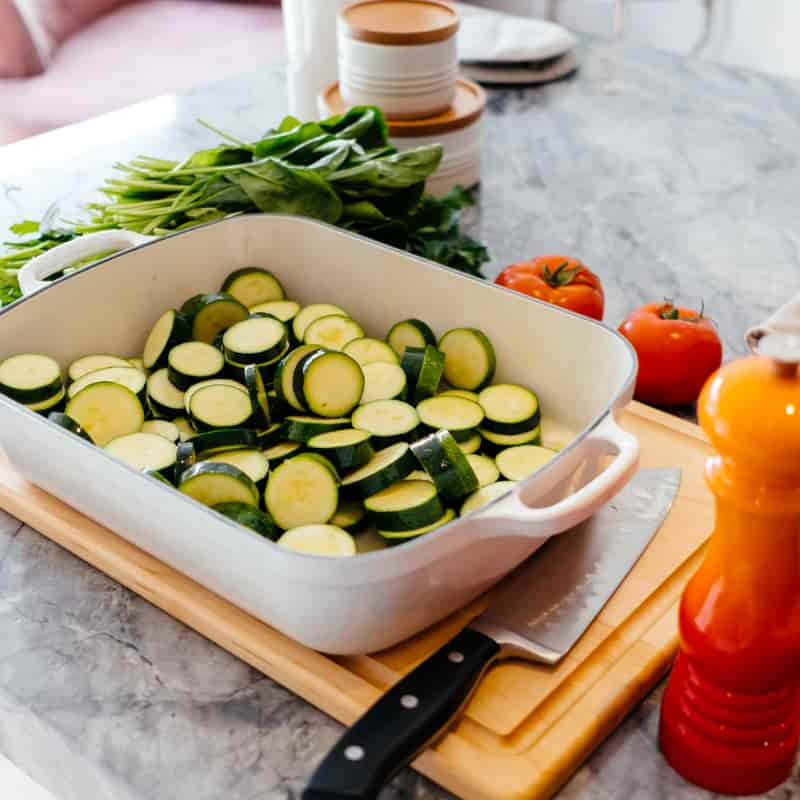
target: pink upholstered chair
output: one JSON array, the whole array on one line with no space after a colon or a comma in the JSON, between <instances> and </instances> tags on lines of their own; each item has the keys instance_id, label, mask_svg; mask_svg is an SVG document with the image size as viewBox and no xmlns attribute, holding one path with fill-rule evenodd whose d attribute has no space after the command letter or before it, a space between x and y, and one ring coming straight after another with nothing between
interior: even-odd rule
<instances>
[{"instance_id":1,"label":"pink upholstered chair","mask_svg":"<svg viewBox=\"0 0 800 800\"><path fill-rule=\"evenodd\" d=\"M0 144L74 122L166 92L180 91L251 69L262 63L283 59L284 49L279 0L0 0Z\"/></svg>"}]
</instances>

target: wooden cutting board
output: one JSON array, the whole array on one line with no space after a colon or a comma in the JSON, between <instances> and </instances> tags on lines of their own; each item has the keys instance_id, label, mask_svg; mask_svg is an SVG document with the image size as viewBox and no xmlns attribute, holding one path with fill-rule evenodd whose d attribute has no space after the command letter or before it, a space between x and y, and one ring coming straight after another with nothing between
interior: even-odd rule
<instances>
[{"instance_id":1,"label":"wooden cutting board","mask_svg":"<svg viewBox=\"0 0 800 800\"><path fill-rule=\"evenodd\" d=\"M700 563L702 546L714 522L712 498L703 481L703 465L710 448L698 427L634 403L619 416L623 426L641 439L643 467L682 466L682 487L670 515L630 574L570 654L556 668L512 661L498 664L485 677L464 714L447 735L415 761L416 769L459 796L476 800L550 797L567 781L584 760L667 671L677 648L677 605L683 587ZM0 460L0 505L10 513L340 721L350 724L390 685L449 638L485 605L485 598L403 644L371 656L329 658L297 644L19 477L4 460Z\"/></svg>"}]
</instances>

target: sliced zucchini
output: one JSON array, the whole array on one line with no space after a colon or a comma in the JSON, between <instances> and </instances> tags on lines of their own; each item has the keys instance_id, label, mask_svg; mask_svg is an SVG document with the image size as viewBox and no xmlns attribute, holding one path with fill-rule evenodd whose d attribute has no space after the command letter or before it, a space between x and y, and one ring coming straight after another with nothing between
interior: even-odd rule
<instances>
[{"instance_id":1,"label":"sliced zucchini","mask_svg":"<svg viewBox=\"0 0 800 800\"><path fill-rule=\"evenodd\" d=\"M270 475L265 492L265 505L271 516L282 529L289 529L306 525L327 523L335 513L338 503L338 487L334 469L321 458L310 454L301 454L281 463Z\"/></svg>"},{"instance_id":2,"label":"sliced zucchini","mask_svg":"<svg viewBox=\"0 0 800 800\"><path fill-rule=\"evenodd\" d=\"M363 337L352 340L344 346L343 351L357 361L362 367L367 364L375 362L383 362L395 364L399 364L399 359L391 347L381 340L368 337Z\"/></svg>"},{"instance_id":3,"label":"sliced zucchini","mask_svg":"<svg viewBox=\"0 0 800 800\"><path fill-rule=\"evenodd\" d=\"M344 490L358 497L366 498L386 488L392 484L404 478L416 468L416 462L407 443L399 442L375 453L372 459L363 466L345 476L342 480L342 486Z\"/></svg>"},{"instance_id":4,"label":"sliced zucchini","mask_svg":"<svg viewBox=\"0 0 800 800\"><path fill-rule=\"evenodd\" d=\"M457 328L445 333L437 346L445 354L444 377L448 384L457 389L477 391L489 384L495 373L496 361L493 345L486 335L476 328Z\"/></svg>"},{"instance_id":5,"label":"sliced zucchini","mask_svg":"<svg viewBox=\"0 0 800 800\"><path fill-rule=\"evenodd\" d=\"M312 345L301 345L293 350L280 361L276 369L274 377L274 387L277 395L292 408L299 411L304 410L294 391L294 375L296 367L306 355L319 349Z\"/></svg>"},{"instance_id":6,"label":"sliced zucchini","mask_svg":"<svg viewBox=\"0 0 800 800\"><path fill-rule=\"evenodd\" d=\"M112 440L124 435L138 432L144 422L144 411L141 403L135 393L121 384L110 382L91 383L72 397L67 404L66 413L87 431L97 446L104 447Z\"/></svg>"},{"instance_id":7,"label":"sliced zucchini","mask_svg":"<svg viewBox=\"0 0 800 800\"><path fill-rule=\"evenodd\" d=\"M516 481L522 480L535 472L556 456L555 452L543 447L532 445L523 445L502 450L496 457L495 461L500 472L506 479Z\"/></svg>"},{"instance_id":8,"label":"sliced zucchini","mask_svg":"<svg viewBox=\"0 0 800 800\"><path fill-rule=\"evenodd\" d=\"M425 354L425 347L418 347L410 346L405 349L401 361L401 366L406 374L408 385L413 388L416 384L422 365Z\"/></svg>"},{"instance_id":9,"label":"sliced zucchini","mask_svg":"<svg viewBox=\"0 0 800 800\"><path fill-rule=\"evenodd\" d=\"M178 489L203 504L213 508L221 503L236 502L258 507L259 501L259 493L253 481L241 469L229 464L204 461L195 464L184 471L178 481Z\"/></svg>"},{"instance_id":10,"label":"sliced zucchini","mask_svg":"<svg viewBox=\"0 0 800 800\"><path fill-rule=\"evenodd\" d=\"M185 409L185 397L184 392L174 386L169 379L167 368L163 368L149 375L146 384L146 389L148 404L156 416L171 418L183 413Z\"/></svg>"},{"instance_id":11,"label":"sliced zucchini","mask_svg":"<svg viewBox=\"0 0 800 800\"><path fill-rule=\"evenodd\" d=\"M451 522L456 517L455 512L451 509L447 509L441 517L432 524L416 529L396 532L383 530L378 530L377 533L391 544L398 544L418 538L418 537L431 532Z\"/></svg>"},{"instance_id":12,"label":"sliced zucchini","mask_svg":"<svg viewBox=\"0 0 800 800\"><path fill-rule=\"evenodd\" d=\"M252 414L252 406L249 394L245 391L235 387L223 385L215 385L205 387L192 394L189 410L189 414L195 428L200 432L223 428L244 428L251 427Z\"/></svg>"},{"instance_id":13,"label":"sliced zucchini","mask_svg":"<svg viewBox=\"0 0 800 800\"><path fill-rule=\"evenodd\" d=\"M188 416L192 398L195 393L207 387L216 386L226 386L238 389L243 392L248 392L247 386L242 382L236 380L225 378L215 378L198 382L189 387L184 394L184 410Z\"/></svg>"},{"instance_id":14,"label":"sliced zucchini","mask_svg":"<svg viewBox=\"0 0 800 800\"><path fill-rule=\"evenodd\" d=\"M424 348L428 345L436 345L436 338L429 326L421 320L413 318L396 323L389 331L386 338L387 343L401 359L407 347Z\"/></svg>"},{"instance_id":15,"label":"sliced zucchini","mask_svg":"<svg viewBox=\"0 0 800 800\"><path fill-rule=\"evenodd\" d=\"M197 462L197 456L194 444L190 441L182 441L177 444L176 451L175 480L178 483L183 473Z\"/></svg>"},{"instance_id":16,"label":"sliced zucchini","mask_svg":"<svg viewBox=\"0 0 800 800\"><path fill-rule=\"evenodd\" d=\"M282 424L277 422L264 429L258 431L258 446L263 449L265 449L279 443L282 439Z\"/></svg>"},{"instance_id":17,"label":"sliced zucchini","mask_svg":"<svg viewBox=\"0 0 800 800\"><path fill-rule=\"evenodd\" d=\"M191 341L176 346L168 353L168 378L179 389L185 391L195 383L213 378L218 377L225 367L225 361L221 352L212 346L201 341Z\"/></svg>"},{"instance_id":18,"label":"sliced zucchini","mask_svg":"<svg viewBox=\"0 0 800 800\"><path fill-rule=\"evenodd\" d=\"M173 309L169 309L161 315L151 330L145 342L142 360L145 369L152 370L160 368L167 365L167 357L171 349L191 339L192 333L192 325L189 317Z\"/></svg>"},{"instance_id":19,"label":"sliced zucchini","mask_svg":"<svg viewBox=\"0 0 800 800\"><path fill-rule=\"evenodd\" d=\"M278 319L287 324L291 322L300 310L300 304L291 300L275 300L258 304L249 308L250 314L259 313L266 313Z\"/></svg>"},{"instance_id":20,"label":"sliced zucchini","mask_svg":"<svg viewBox=\"0 0 800 800\"><path fill-rule=\"evenodd\" d=\"M71 363L67 369L67 373L70 381L76 381L88 373L96 370L114 366L133 366L130 361L117 356L106 354L92 354L80 358Z\"/></svg>"},{"instance_id":21,"label":"sliced zucchini","mask_svg":"<svg viewBox=\"0 0 800 800\"><path fill-rule=\"evenodd\" d=\"M415 481L406 479L396 483L367 498L363 504L375 526L379 530L390 532L406 531L426 527L440 519L445 512L445 508L434 484L425 480Z\"/></svg>"},{"instance_id":22,"label":"sliced zucchini","mask_svg":"<svg viewBox=\"0 0 800 800\"><path fill-rule=\"evenodd\" d=\"M187 417L176 417L171 422L178 428L180 441L186 441L194 436L196 432Z\"/></svg>"},{"instance_id":23,"label":"sliced zucchini","mask_svg":"<svg viewBox=\"0 0 800 800\"><path fill-rule=\"evenodd\" d=\"M224 502L213 506L214 510L239 524L272 541L276 540L280 534L280 530L268 515L249 504L237 502Z\"/></svg>"},{"instance_id":24,"label":"sliced zucchini","mask_svg":"<svg viewBox=\"0 0 800 800\"><path fill-rule=\"evenodd\" d=\"M0 392L18 402L28 405L35 404L51 399L62 390L63 384L60 365L53 358L38 354L20 354L8 358L0 363Z\"/></svg>"},{"instance_id":25,"label":"sliced zucchini","mask_svg":"<svg viewBox=\"0 0 800 800\"><path fill-rule=\"evenodd\" d=\"M169 421L161 419L154 419L145 422L142 426L141 432L159 435L171 442L176 443L179 441L181 433L177 425Z\"/></svg>"},{"instance_id":26,"label":"sliced zucchini","mask_svg":"<svg viewBox=\"0 0 800 800\"><path fill-rule=\"evenodd\" d=\"M348 557L356 555L356 546L352 536L342 529L330 524L312 524L297 527L286 532L278 539L277 544L281 547L301 553L315 555L333 557Z\"/></svg>"},{"instance_id":27,"label":"sliced zucchini","mask_svg":"<svg viewBox=\"0 0 800 800\"><path fill-rule=\"evenodd\" d=\"M66 390L63 388L53 396L37 403L25 404L29 410L42 414L55 412L63 410L64 402L66 395Z\"/></svg>"},{"instance_id":28,"label":"sliced zucchini","mask_svg":"<svg viewBox=\"0 0 800 800\"><path fill-rule=\"evenodd\" d=\"M325 417L341 417L347 415L358 405L364 391L364 375L361 368L355 360L343 353L318 349L304 356L294 371L294 394L301 405L313 414Z\"/></svg>"},{"instance_id":29,"label":"sliced zucchini","mask_svg":"<svg viewBox=\"0 0 800 800\"><path fill-rule=\"evenodd\" d=\"M273 389L267 391L267 396L271 420L275 423L289 415L295 410Z\"/></svg>"},{"instance_id":30,"label":"sliced zucchini","mask_svg":"<svg viewBox=\"0 0 800 800\"><path fill-rule=\"evenodd\" d=\"M249 314L247 308L232 295L223 293L197 295L182 305L181 312L187 315L192 321L192 339L211 345L218 334L236 323L248 318Z\"/></svg>"},{"instance_id":31,"label":"sliced zucchini","mask_svg":"<svg viewBox=\"0 0 800 800\"><path fill-rule=\"evenodd\" d=\"M483 441L479 433L475 432L468 438L462 441L458 441L459 448L465 455L477 453L481 448Z\"/></svg>"},{"instance_id":32,"label":"sliced zucchini","mask_svg":"<svg viewBox=\"0 0 800 800\"><path fill-rule=\"evenodd\" d=\"M407 382L406 373L399 365L386 362L372 362L361 367L364 377L364 389L360 400L361 404L365 404L380 400L404 399L407 391Z\"/></svg>"},{"instance_id":33,"label":"sliced zucchini","mask_svg":"<svg viewBox=\"0 0 800 800\"><path fill-rule=\"evenodd\" d=\"M500 473L494 461L490 458L486 456L473 454L468 454L466 457L469 463L478 479L480 489L498 481L500 477Z\"/></svg>"},{"instance_id":34,"label":"sliced zucchini","mask_svg":"<svg viewBox=\"0 0 800 800\"><path fill-rule=\"evenodd\" d=\"M420 422L418 414L415 408L407 403L399 400L378 400L359 406L352 414L352 427L369 432L373 437L373 445L379 447L410 439L419 426Z\"/></svg>"},{"instance_id":35,"label":"sliced zucchini","mask_svg":"<svg viewBox=\"0 0 800 800\"><path fill-rule=\"evenodd\" d=\"M197 434L190 440L196 450L198 458L205 458L215 453L236 449L251 449L257 447L258 441L257 433L253 430L248 428L230 428L228 429L218 429Z\"/></svg>"},{"instance_id":36,"label":"sliced zucchini","mask_svg":"<svg viewBox=\"0 0 800 800\"><path fill-rule=\"evenodd\" d=\"M153 470L143 470L142 474L147 476L157 481L162 484L167 486L171 489L174 489L173 483L162 475L161 473Z\"/></svg>"},{"instance_id":37,"label":"sliced zucchini","mask_svg":"<svg viewBox=\"0 0 800 800\"><path fill-rule=\"evenodd\" d=\"M290 441L282 441L263 450L264 455L268 459L271 469L273 469L288 459L297 455L302 451L303 447L302 443Z\"/></svg>"},{"instance_id":38,"label":"sliced zucchini","mask_svg":"<svg viewBox=\"0 0 800 800\"><path fill-rule=\"evenodd\" d=\"M366 511L361 500L341 500L341 498L336 512L329 523L350 533L359 532L364 528L367 518Z\"/></svg>"},{"instance_id":39,"label":"sliced zucchini","mask_svg":"<svg viewBox=\"0 0 800 800\"><path fill-rule=\"evenodd\" d=\"M479 488L479 481L466 457L460 449L457 442L447 430L441 430L427 436L411 445L411 450L420 464L431 477L439 493L447 500L458 501Z\"/></svg>"},{"instance_id":40,"label":"sliced zucchini","mask_svg":"<svg viewBox=\"0 0 800 800\"><path fill-rule=\"evenodd\" d=\"M431 483L433 482L432 479L428 473L421 469L417 469L412 472L407 476L405 480L425 480Z\"/></svg>"},{"instance_id":41,"label":"sliced zucchini","mask_svg":"<svg viewBox=\"0 0 800 800\"><path fill-rule=\"evenodd\" d=\"M70 385L67 391L68 397L73 397L84 388L92 383L105 382L115 382L127 387L137 395L141 402L145 402L147 393L146 388L148 378L144 373L134 367L127 365L102 368L88 373Z\"/></svg>"},{"instance_id":42,"label":"sliced zucchini","mask_svg":"<svg viewBox=\"0 0 800 800\"><path fill-rule=\"evenodd\" d=\"M143 372L148 371L145 369L143 360L144 359L137 357L127 359L128 363L135 368Z\"/></svg>"},{"instance_id":43,"label":"sliced zucchini","mask_svg":"<svg viewBox=\"0 0 800 800\"><path fill-rule=\"evenodd\" d=\"M489 455L494 455L506 448L524 445L539 445L541 442L541 428L537 427L531 431L520 434L512 435L495 434L482 428L478 429L483 440L483 446Z\"/></svg>"},{"instance_id":44,"label":"sliced zucchini","mask_svg":"<svg viewBox=\"0 0 800 800\"><path fill-rule=\"evenodd\" d=\"M449 389L439 393L438 396L446 396L459 397L477 402L478 402L479 394L471 391L458 389Z\"/></svg>"},{"instance_id":45,"label":"sliced zucchini","mask_svg":"<svg viewBox=\"0 0 800 800\"><path fill-rule=\"evenodd\" d=\"M252 317L231 326L224 332L222 341L226 359L230 362L241 365L269 363L282 356L288 343L288 335L286 327L281 321L271 317Z\"/></svg>"},{"instance_id":46,"label":"sliced zucchini","mask_svg":"<svg viewBox=\"0 0 800 800\"><path fill-rule=\"evenodd\" d=\"M174 477L176 461L176 445L158 434L145 432L138 432L118 437L109 442L104 449L110 454L121 461L138 470L148 470L160 472L168 479Z\"/></svg>"},{"instance_id":47,"label":"sliced zucchini","mask_svg":"<svg viewBox=\"0 0 800 800\"><path fill-rule=\"evenodd\" d=\"M292 415L285 418L283 425L283 439L305 443L320 434L350 427L350 419L346 417L336 418L323 418L307 416Z\"/></svg>"},{"instance_id":48,"label":"sliced zucchini","mask_svg":"<svg viewBox=\"0 0 800 800\"><path fill-rule=\"evenodd\" d=\"M481 391L478 401L486 414L481 427L492 433L512 435L528 432L537 427L540 422L539 402L536 394L524 387L514 384L496 384Z\"/></svg>"},{"instance_id":49,"label":"sliced zucchini","mask_svg":"<svg viewBox=\"0 0 800 800\"><path fill-rule=\"evenodd\" d=\"M496 499L508 493L517 483L513 481L499 481L479 489L466 499L461 507L460 516L463 516L484 506Z\"/></svg>"},{"instance_id":50,"label":"sliced zucchini","mask_svg":"<svg viewBox=\"0 0 800 800\"><path fill-rule=\"evenodd\" d=\"M444 354L431 345L427 345L422 351L418 348L407 348L401 363L408 379L409 386L413 388L414 401L418 403L427 398L435 395L438 391L444 369L445 359Z\"/></svg>"},{"instance_id":51,"label":"sliced zucchini","mask_svg":"<svg viewBox=\"0 0 800 800\"><path fill-rule=\"evenodd\" d=\"M237 467L250 477L256 485L259 491L263 491L269 471L269 462L267 458L259 449L240 449L219 453L211 456L207 460L212 462L227 463Z\"/></svg>"},{"instance_id":52,"label":"sliced zucchini","mask_svg":"<svg viewBox=\"0 0 800 800\"><path fill-rule=\"evenodd\" d=\"M459 397L438 395L424 400L418 404L417 409L421 422L429 428L434 430L443 429L449 430L458 441L463 441L472 437L484 418L484 412L480 405L474 401Z\"/></svg>"},{"instance_id":53,"label":"sliced zucchini","mask_svg":"<svg viewBox=\"0 0 800 800\"><path fill-rule=\"evenodd\" d=\"M220 291L231 295L248 308L258 304L274 301L284 300L285 292L281 283L271 272L265 269L256 267L247 267L236 270L229 274L223 283Z\"/></svg>"},{"instance_id":54,"label":"sliced zucchini","mask_svg":"<svg viewBox=\"0 0 800 800\"><path fill-rule=\"evenodd\" d=\"M342 351L349 342L364 337L364 331L360 324L350 318L339 315L328 315L315 320L308 325L304 334L304 343L320 346L331 350Z\"/></svg>"},{"instance_id":55,"label":"sliced zucchini","mask_svg":"<svg viewBox=\"0 0 800 800\"><path fill-rule=\"evenodd\" d=\"M247 365L244 370L244 380L251 402L253 414L253 424L260 430L267 428L271 425L271 415L269 401L265 384L261 372L256 365Z\"/></svg>"},{"instance_id":56,"label":"sliced zucchini","mask_svg":"<svg viewBox=\"0 0 800 800\"><path fill-rule=\"evenodd\" d=\"M317 452L330 460L339 471L347 471L359 468L368 462L373 457L374 452L370 443L370 434L366 431L349 428L337 430L318 434L308 440L308 446L311 451Z\"/></svg>"},{"instance_id":57,"label":"sliced zucchini","mask_svg":"<svg viewBox=\"0 0 800 800\"><path fill-rule=\"evenodd\" d=\"M293 319L293 332L298 342L304 341L304 337L307 327L315 320L325 316L336 315L347 317L351 316L340 307L335 305L324 303L315 303L302 308Z\"/></svg>"},{"instance_id":58,"label":"sliced zucchini","mask_svg":"<svg viewBox=\"0 0 800 800\"><path fill-rule=\"evenodd\" d=\"M47 419L55 424L88 441L93 444L94 443L90 435L79 423L64 413L60 412L50 412Z\"/></svg>"}]
</instances>

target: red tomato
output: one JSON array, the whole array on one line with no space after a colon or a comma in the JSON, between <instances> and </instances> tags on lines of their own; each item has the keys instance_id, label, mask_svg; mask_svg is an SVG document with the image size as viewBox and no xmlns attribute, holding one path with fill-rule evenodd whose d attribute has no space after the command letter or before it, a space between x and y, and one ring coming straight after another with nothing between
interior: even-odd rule
<instances>
[{"instance_id":1,"label":"red tomato","mask_svg":"<svg viewBox=\"0 0 800 800\"><path fill-rule=\"evenodd\" d=\"M639 369L635 393L636 399L657 406L667 407L691 404L696 400L705 382L720 366L722 359L722 345L712 320L695 311L674 306L670 301L645 305L633 312L620 325L619 330L632 344L638 355Z\"/></svg>"},{"instance_id":2,"label":"red tomato","mask_svg":"<svg viewBox=\"0 0 800 800\"><path fill-rule=\"evenodd\" d=\"M578 260L556 255L550 255L511 265L501 272L495 282L500 285L601 321L604 308L604 292L599 278Z\"/></svg>"}]
</instances>

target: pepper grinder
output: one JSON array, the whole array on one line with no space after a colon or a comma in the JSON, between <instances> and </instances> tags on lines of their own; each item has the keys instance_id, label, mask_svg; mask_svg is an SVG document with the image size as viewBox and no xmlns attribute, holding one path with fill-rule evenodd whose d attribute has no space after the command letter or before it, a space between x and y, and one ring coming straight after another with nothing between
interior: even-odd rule
<instances>
[{"instance_id":1,"label":"pepper grinder","mask_svg":"<svg viewBox=\"0 0 800 800\"><path fill-rule=\"evenodd\" d=\"M703 563L684 591L679 612L681 647L661 706L660 747L673 768L691 782L716 792L743 795L763 792L784 781L791 772L800 736L800 374L800 295L767 322L747 334L753 355L725 365L705 385L698 404L699 421L717 452L706 461L706 477L716 500L716 523Z\"/></svg>"}]
</instances>

